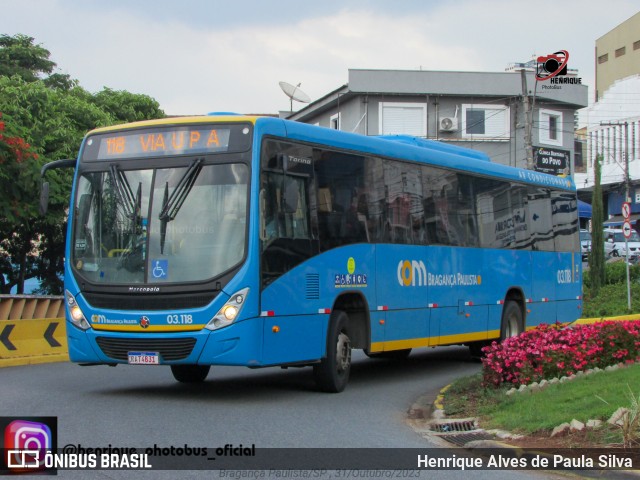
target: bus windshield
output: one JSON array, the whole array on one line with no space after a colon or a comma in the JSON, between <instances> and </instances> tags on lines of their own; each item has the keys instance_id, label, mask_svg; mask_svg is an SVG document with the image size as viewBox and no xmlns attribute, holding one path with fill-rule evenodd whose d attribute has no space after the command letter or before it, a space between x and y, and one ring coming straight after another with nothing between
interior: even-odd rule
<instances>
[{"instance_id":1,"label":"bus windshield","mask_svg":"<svg viewBox=\"0 0 640 480\"><path fill-rule=\"evenodd\" d=\"M241 262L245 255L249 169L245 164L239 163L198 166L195 171L192 164L184 167L131 170L121 170L114 165L101 171L84 173L78 178L72 245L72 264L76 271L88 281L99 284L168 283L205 281L220 275Z\"/></svg>"}]
</instances>

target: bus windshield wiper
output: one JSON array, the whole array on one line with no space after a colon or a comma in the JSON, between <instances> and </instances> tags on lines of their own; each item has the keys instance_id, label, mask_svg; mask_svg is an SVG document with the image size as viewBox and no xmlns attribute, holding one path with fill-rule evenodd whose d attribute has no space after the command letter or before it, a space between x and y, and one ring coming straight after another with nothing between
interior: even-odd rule
<instances>
[{"instance_id":1,"label":"bus windshield wiper","mask_svg":"<svg viewBox=\"0 0 640 480\"><path fill-rule=\"evenodd\" d=\"M110 169L111 175L115 184L116 195L124 211L125 216L132 219L132 228L135 228L135 223L136 217L139 212L136 211L141 197L141 183L138 188L138 195L134 196L132 189L124 173L118 169L117 164L111 164Z\"/></svg>"},{"instance_id":2,"label":"bus windshield wiper","mask_svg":"<svg viewBox=\"0 0 640 480\"><path fill-rule=\"evenodd\" d=\"M161 254L163 254L166 236L166 230L168 222L174 220L189 194L202 169L202 164L205 158L196 158L189 166L184 174L177 184L170 196L168 192L169 187L167 182L165 186L162 209L158 217L161 221L160 244Z\"/></svg>"}]
</instances>

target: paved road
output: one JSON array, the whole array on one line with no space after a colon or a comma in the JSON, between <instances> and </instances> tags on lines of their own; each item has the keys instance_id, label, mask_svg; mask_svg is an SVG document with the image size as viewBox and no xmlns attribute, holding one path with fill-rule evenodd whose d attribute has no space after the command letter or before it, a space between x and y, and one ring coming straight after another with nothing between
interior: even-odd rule
<instances>
[{"instance_id":1,"label":"paved road","mask_svg":"<svg viewBox=\"0 0 640 480\"><path fill-rule=\"evenodd\" d=\"M205 383L200 385L183 385L175 382L168 368L133 366L103 367L84 367L63 363L0 369L0 416L58 416L58 445L80 444L86 447L124 447L171 446L216 447L228 444L255 444L257 448L304 447L422 448L433 447L405 424L406 412L416 399L425 394L436 395L440 388L455 378L478 371L480 365L470 359L467 348L449 347L414 352L404 363L368 359L360 352L355 352L351 383L342 394L316 393L310 369L271 369L253 370L237 367L214 367ZM59 471L60 478L218 478L218 472L171 472ZM468 472L422 472L421 478L469 478ZM508 472L473 472L473 478L498 478ZM517 478L545 478L526 473L508 474Z\"/></svg>"}]
</instances>

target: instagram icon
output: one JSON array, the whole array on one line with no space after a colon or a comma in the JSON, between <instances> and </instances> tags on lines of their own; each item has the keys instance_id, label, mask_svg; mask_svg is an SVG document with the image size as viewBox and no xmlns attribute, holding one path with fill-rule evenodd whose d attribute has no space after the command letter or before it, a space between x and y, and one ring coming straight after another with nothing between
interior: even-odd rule
<instances>
[{"instance_id":1,"label":"instagram icon","mask_svg":"<svg viewBox=\"0 0 640 480\"><path fill-rule=\"evenodd\" d=\"M20 420L14 420L5 427L4 434L4 446L6 454L6 464L9 469L13 471L25 471L44 468L44 459L46 451L52 449L52 434L50 429L46 424L34 421Z\"/></svg>"}]
</instances>

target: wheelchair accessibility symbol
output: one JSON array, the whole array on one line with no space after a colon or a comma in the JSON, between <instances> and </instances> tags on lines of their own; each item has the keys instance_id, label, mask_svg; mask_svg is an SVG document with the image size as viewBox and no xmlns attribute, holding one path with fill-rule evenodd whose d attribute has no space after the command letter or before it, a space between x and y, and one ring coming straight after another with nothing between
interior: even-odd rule
<instances>
[{"instance_id":1,"label":"wheelchair accessibility symbol","mask_svg":"<svg viewBox=\"0 0 640 480\"><path fill-rule=\"evenodd\" d=\"M168 260L161 259L152 261L153 266L152 273L153 278L158 279L162 279L167 278L168 274Z\"/></svg>"}]
</instances>

